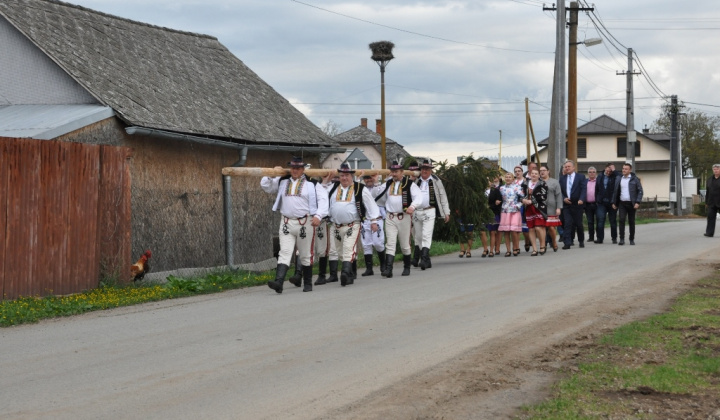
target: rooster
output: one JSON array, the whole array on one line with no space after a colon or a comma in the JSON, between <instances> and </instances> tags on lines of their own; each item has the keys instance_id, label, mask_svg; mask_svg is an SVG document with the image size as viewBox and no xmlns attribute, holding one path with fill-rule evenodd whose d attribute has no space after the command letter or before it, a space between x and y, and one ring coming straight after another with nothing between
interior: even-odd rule
<instances>
[{"instance_id":1,"label":"rooster","mask_svg":"<svg viewBox=\"0 0 720 420\"><path fill-rule=\"evenodd\" d=\"M152 255L151 250L146 250L136 263L131 266L131 275L134 282L138 281L143 279L146 273L150 271L150 266L148 262Z\"/></svg>"}]
</instances>

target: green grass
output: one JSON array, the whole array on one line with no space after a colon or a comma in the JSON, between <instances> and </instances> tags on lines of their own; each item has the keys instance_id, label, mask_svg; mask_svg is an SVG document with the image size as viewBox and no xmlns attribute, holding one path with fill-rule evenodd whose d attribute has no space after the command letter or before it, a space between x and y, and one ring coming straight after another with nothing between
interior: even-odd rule
<instances>
[{"instance_id":1,"label":"green grass","mask_svg":"<svg viewBox=\"0 0 720 420\"><path fill-rule=\"evenodd\" d=\"M555 385L553 398L540 404L524 408L523 419L645 418L656 418L651 416L640 416L634 410L638 408L626 402L632 398L620 399L612 398L623 393L651 389L653 393L664 393L664 398L694 396L710 396L711 401L720 401L720 281L720 274L712 278L701 280L695 288L678 298L668 312L622 326L600 338L587 354L580 355L577 370Z\"/></svg>"}]
</instances>

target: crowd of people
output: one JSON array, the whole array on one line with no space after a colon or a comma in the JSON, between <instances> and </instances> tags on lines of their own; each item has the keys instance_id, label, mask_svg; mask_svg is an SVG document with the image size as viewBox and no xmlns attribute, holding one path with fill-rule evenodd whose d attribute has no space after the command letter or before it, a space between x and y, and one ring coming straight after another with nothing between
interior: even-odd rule
<instances>
[{"instance_id":1,"label":"crowd of people","mask_svg":"<svg viewBox=\"0 0 720 420\"><path fill-rule=\"evenodd\" d=\"M366 268L360 276L373 276L373 252L378 254L381 276L392 279L397 245L404 258L402 276L410 275L412 266L425 270L432 267L430 252L436 219L450 222L451 214L444 184L434 173L432 163L426 160L419 164L413 161L407 169L420 171L419 177L406 176L402 165L395 161L390 166L390 177L380 184L376 176L364 175L362 182L355 179L355 170L345 163L337 170L338 176L328 175L321 179L311 179L304 175L305 164L301 158L293 158L289 165L289 175L281 177L262 177L262 190L277 196L272 210L281 212L279 232L280 248L275 278L267 285L280 294L294 254L296 263L295 272L288 280L305 292L313 291L312 268L314 260L320 264L315 286L339 281L341 286L352 285L357 276L357 251L362 250ZM576 243L580 249L586 247L583 218L587 219L588 241L597 244L604 243L605 220L609 220L612 244L625 245L625 223L629 228L629 245L635 245L635 215L643 196L642 184L629 163L624 164L620 172L610 162L599 175L595 167L588 168L587 176L577 173L574 161L564 162L560 179L551 179L548 168L531 162L526 173L521 166L492 180L484 194L493 216L479 229L483 250L481 257L493 257L502 253L500 245L505 244L505 257L520 256L520 236L522 232L525 251L534 257L546 254L548 247L557 252L560 238L563 250L570 250ZM455 215L460 231L460 258L471 258L476 224L465 221L456 209Z\"/></svg>"}]
</instances>

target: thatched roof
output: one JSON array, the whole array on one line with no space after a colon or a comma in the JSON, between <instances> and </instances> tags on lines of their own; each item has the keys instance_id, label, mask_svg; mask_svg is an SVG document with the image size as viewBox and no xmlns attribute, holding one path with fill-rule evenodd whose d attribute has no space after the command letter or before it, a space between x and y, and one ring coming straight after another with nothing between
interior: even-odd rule
<instances>
[{"instance_id":1,"label":"thatched roof","mask_svg":"<svg viewBox=\"0 0 720 420\"><path fill-rule=\"evenodd\" d=\"M119 118L128 124L176 132L262 143L335 145L331 139L213 37L154 26L121 18L62 2L51 0L1 0L0 14L100 102L113 108Z\"/></svg>"}]
</instances>

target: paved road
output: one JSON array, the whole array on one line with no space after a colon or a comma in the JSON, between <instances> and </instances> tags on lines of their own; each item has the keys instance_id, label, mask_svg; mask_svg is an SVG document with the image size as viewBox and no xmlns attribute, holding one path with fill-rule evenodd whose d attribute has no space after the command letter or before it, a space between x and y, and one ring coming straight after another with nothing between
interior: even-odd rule
<instances>
[{"instance_id":1,"label":"paved road","mask_svg":"<svg viewBox=\"0 0 720 420\"><path fill-rule=\"evenodd\" d=\"M400 277L397 264L394 279L359 278L353 286L342 288L336 284L316 287L312 293L304 293L290 285L281 296L265 287L118 309L0 330L0 418L7 419L243 419L314 418L358 400L371 393L550 314L597 295L650 271L658 273L676 262L703 254L720 245L717 239L703 238L704 221L684 221L638 226L637 246L595 245L533 257L523 252L520 257L480 258L480 251L471 259L460 259L455 255L433 258L433 268L425 271L414 269L410 277Z\"/></svg>"}]
</instances>

